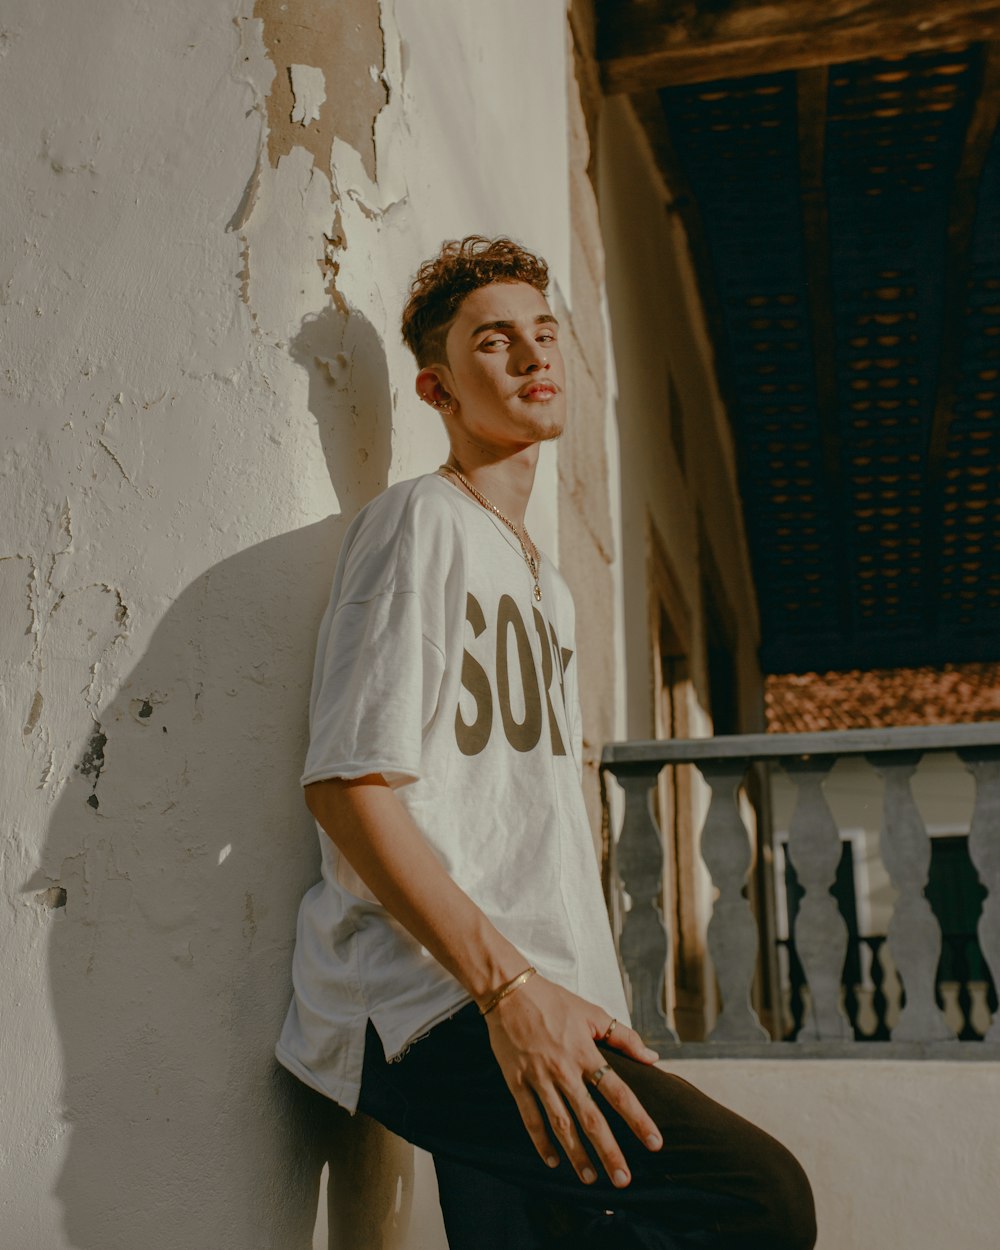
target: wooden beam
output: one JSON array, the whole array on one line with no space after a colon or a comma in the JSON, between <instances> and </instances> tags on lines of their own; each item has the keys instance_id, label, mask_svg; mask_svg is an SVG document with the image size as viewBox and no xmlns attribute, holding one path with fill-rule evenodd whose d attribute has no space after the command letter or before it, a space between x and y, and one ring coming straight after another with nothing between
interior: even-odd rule
<instances>
[{"instance_id":1,"label":"wooden beam","mask_svg":"<svg viewBox=\"0 0 1000 1250\"><path fill-rule=\"evenodd\" d=\"M839 430L836 349L830 259L829 223L824 168L829 70L825 66L798 71L797 80L797 114L804 271L812 349L818 420L822 443L825 483L829 495L834 549L830 554L835 585L844 588L837 598L837 619L832 624L844 640L852 634L852 579L854 572L848 565L846 540L851 511L842 469L842 441Z\"/></svg>"},{"instance_id":2,"label":"wooden beam","mask_svg":"<svg viewBox=\"0 0 1000 1250\"><path fill-rule=\"evenodd\" d=\"M598 127L603 98L603 93L596 56L596 16L593 0L571 0L568 13L571 49L573 58L573 66L590 147L587 172L596 194L597 180Z\"/></svg>"},{"instance_id":3,"label":"wooden beam","mask_svg":"<svg viewBox=\"0 0 1000 1250\"><path fill-rule=\"evenodd\" d=\"M570 27L574 41L586 56L596 59L597 19L594 0L570 0L568 15Z\"/></svg>"},{"instance_id":4,"label":"wooden beam","mask_svg":"<svg viewBox=\"0 0 1000 1250\"><path fill-rule=\"evenodd\" d=\"M925 473L922 523L926 613L929 633L936 632L940 602L940 582L944 536L943 516L946 452L960 378L961 353L965 334L972 263L972 241L982 174L1000 118L1000 42L993 42L985 50L980 90L967 131L950 204L944 267L945 285L937 388Z\"/></svg>"},{"instance_id":5,"label":"wooden beam","mask_svg":"<svg viewBox=\"0 0 1000 1250\"><path fill-rule=\"evenodd\" d=\"M899 56L1000 38L1000 4L995 0L827 0L736 0L708 7L691 0L599 0L597 53L606 92L646 92L665 87L788 70L797 70L882 56Z\"/></svg>"}]
</instances>

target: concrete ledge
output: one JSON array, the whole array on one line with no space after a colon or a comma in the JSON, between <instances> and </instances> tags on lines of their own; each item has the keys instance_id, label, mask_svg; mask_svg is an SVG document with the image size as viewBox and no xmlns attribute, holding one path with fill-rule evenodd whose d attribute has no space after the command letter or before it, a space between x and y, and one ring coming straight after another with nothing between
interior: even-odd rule
<instances>
[{"instance_id":1,"label":"concrete ledge","mask_svg":"<svg viewBox=\"0 0 1000 1250\"><path fill-rule=\"evenodd\" d=\"M672 1056L658 1066L677 1074L773 1134L794 1152L808 1172L816 1196L820 1234L817 1250L995 1250L1000 1234L1000 1188L996 1180L996 1164L1000 1156L1000 1058L994 1045L992 1062L975 1063L930 1058L918 1063L899 1058L801 1059L693 1059Z\"/></svg>"},{"instance_id":2,"label":"concrete ledge","mask_svg":"<svg viewBox=\"0 0 1000 1250\"><path fill-rule=\"evenodd\" d=\"M795 1062L803 1060L828 1060L842 1062L893 1060L910 1062L934 1060L960 1064L982 1062L1000 1064L1000 1043L992 1042L807 1042L719 1043L701 1042L659 1047L664 1064L672 1064L676 1061L709 1061L721 1059L746 1060L765 1060L781 1063Z\"/></svg>"}]
</instances>

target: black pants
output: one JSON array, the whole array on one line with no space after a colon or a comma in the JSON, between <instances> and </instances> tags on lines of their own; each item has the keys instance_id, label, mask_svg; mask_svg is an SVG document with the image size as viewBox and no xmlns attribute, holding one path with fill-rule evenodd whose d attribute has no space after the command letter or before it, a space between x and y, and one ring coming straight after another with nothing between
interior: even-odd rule
<instances>
[{"instance_id":1,"label":"black pants","mask_svg":"<svg viewBox=\"0 0 1000 1250\"><path fill-rule=\"evenodd\" d=\"M595 1158L596 1184L583 1186L564 1155L558 1169L549 1169L536 1154L489 1046L487 1026L472 1003L389 1064L371 1024L367 1036L360 1109L434 1157L450 1250L552 1250L556 1247L667 1250L811 1250L816 1238L814 1207L808 1180L794 1157L773 1138L678 1078L603 1048L608 1063L630 1085L661 1131L664 1143L660 1152L649 1152L614 1111L595 1093L629 1164L633 1180L623 1191L613 1187Z\"/></svg>"}]
</instances>

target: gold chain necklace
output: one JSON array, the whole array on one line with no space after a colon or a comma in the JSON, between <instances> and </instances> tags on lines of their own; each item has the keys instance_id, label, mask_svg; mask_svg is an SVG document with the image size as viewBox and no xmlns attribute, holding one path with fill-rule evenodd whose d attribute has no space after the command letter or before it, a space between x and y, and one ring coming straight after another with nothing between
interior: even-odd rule
<instances>
[{"instance_id":1,"label":"gold chain necklace","mask_svg":"<svg viewBox=\"0 0 1000 1250\"><path fill-rule=\"evenodd\" d=\"M516 537L520 545L524 558L534 582L533 593L536 601L541 601L542 595L539 578L539 562L536 546L525 528L523 534L515 524L501 512L499 508L473 486L459 470L450 464L443 464L440 469L455 476L482 506L498 518ZM536 555L529 550L529 542Z\"/></svg>"}]
</instances>

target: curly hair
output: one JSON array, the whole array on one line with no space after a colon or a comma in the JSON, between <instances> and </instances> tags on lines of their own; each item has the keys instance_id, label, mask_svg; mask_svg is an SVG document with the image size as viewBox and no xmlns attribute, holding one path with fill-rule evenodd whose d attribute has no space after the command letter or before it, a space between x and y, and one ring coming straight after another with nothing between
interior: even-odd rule
<instances>
[{"instance_id":1,"label":"curly hair","mask_svg":"<svg viewBox=\"0 0 1000 1250\"><path fill-rule=\"evenodd\" d=\"M447 361L445 342L448 331L464 298L475 290L495 282L524 282L545 295L548 288L548 267L545 261L504 236L492 239L471 234L463 239L444 242L438 255L421 265L411 285L408 299L402 315L402 335L420 367Z\"/></svg>"}]
</instances>

